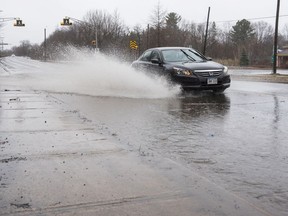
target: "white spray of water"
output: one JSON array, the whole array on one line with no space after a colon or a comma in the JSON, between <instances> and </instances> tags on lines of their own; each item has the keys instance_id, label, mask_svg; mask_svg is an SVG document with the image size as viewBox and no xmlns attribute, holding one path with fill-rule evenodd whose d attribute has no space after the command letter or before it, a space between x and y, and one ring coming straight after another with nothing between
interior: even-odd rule
<instances>
[{"instance_id":1,"label":"white spray of water","mask_svg":"<svg viewBox=\"0 0 288 216\"><path fill-rule=\"evenodd\" d=\"M128 65L112 59L99 53L93 54L84 50L80 50L70 47L67 58L69 61L58 63L43 63L26 59L19 62L19 58L9 58L14 60L14 65L10 62L10 66L13 70L12 76L15 72L21 79L22 84L36 90L43 90L57 92L73 93L97 96L129 97L134 98L163 98L172 97L178 94L180 90L179 86L171 86L164 78L156 77L153 78L141 72L135 70ZM9 66L9 62L7 59L7 63Z\"/></svg>"}]
</instances>

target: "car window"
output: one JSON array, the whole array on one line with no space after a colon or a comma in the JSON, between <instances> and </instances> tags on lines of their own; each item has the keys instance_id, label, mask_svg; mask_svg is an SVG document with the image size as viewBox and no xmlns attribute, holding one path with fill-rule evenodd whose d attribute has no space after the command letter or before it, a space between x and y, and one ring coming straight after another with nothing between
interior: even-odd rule
<instances>
[{"instance_id":1,"label":"car window","mask_svg":"<svg viewBox=\"0 0 288 216\"><path fill-rule=\"evenodd\" d=\"M144 53L143 54L140 58L141 61L151 61L151 55L152 51L149 50Z\"/></svg>"},{"instance_id":2,"label":"car window","mask_svg":"<svg viewBox=\"0 0 288 216\"><path fill-rule=\"evenodd\" d=\"M187 58L183 52L180 51L182 50L176 49L172 50L163 50L162 52L164 60L168 62L177 62L186 61L187 59Z\"/></svg>"},{"instance_id":3,"label":"car window","mask_svg":"<svg viewBox=\"0 0 288 216\"><path fill-rule=\"evenodd\" d=\"M196 52L193 52L193 51L189 49L172 49L170 50L164 50L162 51L163 57L166 62L175 62L192 61L201 61L205 60L201 57L201 55Z\"/></svg>"},{"instance_id":4,"label":"car window","mask_svg":"<svg viewBox=\"0 0 288 216\"><path fill-rule=\"evenodd\" d=\"M205 60L205 57L199 53L194 50L189 49L187 53L193 57L196 61L201 61ZM185 49L184 51L186 51Z\"/></svg>"},{"instance_id":5,"label":"car window","mask_svg":"<svg viewBox=\"0 0 288 216\"><path fill-rule=\"evenodd\" d=\"M154 59L156 59L160 60L160 56L158 51L154 50L151 55L151 60Z\"/></svg>"}]
</instances>

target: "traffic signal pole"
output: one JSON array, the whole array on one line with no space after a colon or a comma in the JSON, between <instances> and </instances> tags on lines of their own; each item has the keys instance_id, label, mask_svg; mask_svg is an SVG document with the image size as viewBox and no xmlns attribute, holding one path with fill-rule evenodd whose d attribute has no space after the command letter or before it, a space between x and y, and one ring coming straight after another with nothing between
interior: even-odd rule
<instances>
[{"instance_id":1,"label":"traffic signal pole","mask_svg":"<svg viewBox=\"0 0 288 216\"><path fill-rule=\"evenodd\" d=\"M11 21L15 20L16 22L14 24L15 27L24 27L25 25L21 19L19 18L15 18L12 17L8 18L0 18L0 23L3 22Z\"/></svg>"},{"instance_id":2,"label":"traffic signal pole","mask_svg":"<svg viewBox=\"0 0 288 216\"><path fill-rule=\"evenodd\" d=\"M8 17L6 18L0 18L0 24L4 22L11 21L15 20L16 22L14 24L15 27L24 27L25 25L21 19L20 18ZM2 50L4 50L4 45L8 45L8 43L4 43L2 38L2 42L0 44L2 46ZM0 10L1 13L3 11L1 10Z\"/></svg>"}]
</instances>

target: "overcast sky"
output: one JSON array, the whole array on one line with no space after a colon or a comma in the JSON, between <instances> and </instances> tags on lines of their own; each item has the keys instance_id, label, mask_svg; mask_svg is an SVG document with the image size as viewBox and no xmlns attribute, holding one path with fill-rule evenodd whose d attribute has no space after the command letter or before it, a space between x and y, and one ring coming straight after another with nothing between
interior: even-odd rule
<instances>
[{"instance_id":1,"label":"overcast sky","mask_svg":"<svg viewBox=\"0 0 288 216\"><path fill-rule=\"evenodd\" d=\"M0 9L0 18L7 17L18 17L22 19L26 26L23 28L17 27L13 27L13 21L5 22L5 26L0 31L0 44L2 40L12 45L19 45L20 40L28 40L33 44L35 43L40 44L44 39L44 28L47 28L47 36L58 28L61 28L60 23L65 16L81 19L89 10L102 10L112 14L116 9L124 23L131 28L138 24L145 26L148 24L152 13L158 4L158 0L117 0L48 0L1 0ZM210 21L222 21L237 20L254 18L276 16L276 10L277 0L159 0L161 7L168 12L175 12L180 15L187 21L193 21L197 23L205 22L207 18L208 7L211 6ZM288 0L281 0L280 15L288 15ZM280 18L280 31L284 24L288 24L288 16ZM274 25L275 18L262 20ZM218 22L217 25L222 27L223 23ZM6 45L6 49L12 47ZM230 22L233 26L236 23ZM252 20L256 22L261 20Z\"/></svg>"}]
</instances>

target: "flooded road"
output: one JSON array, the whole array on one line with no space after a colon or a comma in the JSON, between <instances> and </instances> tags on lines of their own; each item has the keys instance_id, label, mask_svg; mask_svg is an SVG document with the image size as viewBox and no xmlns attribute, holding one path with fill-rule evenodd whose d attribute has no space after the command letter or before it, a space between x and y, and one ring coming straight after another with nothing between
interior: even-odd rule
<instances>
[{"instance_id":1,"label":"flooded road","mask_svg":"<svg viewBox=\"0 0 288 216\"><path fill-rule=\"evenodd\" d=\"M123 79L133 73L124 67L126 73L120 79L118 74L103 65L100 73L93 74L96 68L91 66L90 62L86 63L87 72L82 64L69 66L29 61L25 59L10 58L2 62L4 70L1 75L0 134L1 142L0 189L5 192L0 194L0 212L17 211L23 216L28 208L27 216L36 209L35 215L46 209L48 213L62 212L75 210L77 206L83 209L95 209L104 215L116 212L119 205L126 204L121 215L131 211L130 205L134 204L135 215L146 215L170 208L170 215L177 215L176 209L168 204L171 199L176 207L183 204L183 215L191 215L191 209L198 210L199 215L245 215L273 215L280 216L288 214L288 114L288 87L284 84L239 81L233 80L231 87L221 94L202 92L179 94L177 88L169 89L162 80L153 80L140 74L130 79ZM143 203L153 204L153 211L145 212ZM231 198L231 194L246 205L241 205ZM247 201L253 210L247 210ZM201 207L207 201L207 209ZM36 186L31 187L33 181L37 182ZM15 183L15 187L9 187L9 180L11 185ZM18 209L24 209L24 213Z\"/></svg>"},{"instance_id":2,"label":"flooded road","mask_svg":"<svg viewBox=\"0 0 288 216\"><path fill-rule=\"evenodd\" d=\"M61 94L54 96L79 110L86 117L98 126L99 132L114 136L124 145L135 151L139 151L143 157L148 156L160 155L180 163L186 167L199 173L218 185L226 189L251 200L251 202L260 204L276 215L286 215L288 210L288 147L287 143L288 137L287 127L288 123L288 94L287 85L283 84L258 83L238 81L234 81L232 86L224 95L218 95L207 93L186 94L176 98L164 99L135 99L104 97L97 97Z\"/></svg>"}]
</instances>

